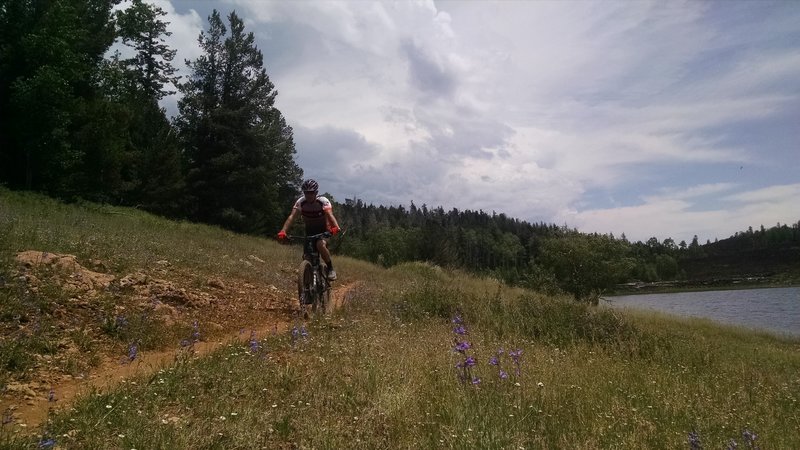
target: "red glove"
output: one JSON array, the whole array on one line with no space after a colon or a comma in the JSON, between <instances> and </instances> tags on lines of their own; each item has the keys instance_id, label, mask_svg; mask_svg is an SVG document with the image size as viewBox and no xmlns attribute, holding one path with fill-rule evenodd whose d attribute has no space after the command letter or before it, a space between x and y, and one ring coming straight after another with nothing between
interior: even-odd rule
<instances>
[{"instance_id":1,"label":"red glove","mask_svg":"<svg viewBox=\"0 0 800 450\"><path fill-rule=\"evenodd\" d=\"M330 232L332 235L336 235L339 233L340 229L338 226L334 226L330 228Z\"/></svg>"},{"instance_id":2,"label":"red glove","mask_svg":"<svg viewBox=\"0 0 800 450\"><path fill-rule=\"evenodd\" d=\"M277 237L279 240L283 240L287 239L287 236L285 231L281 230L277 235Z\"/></svg>"}]
</instances>

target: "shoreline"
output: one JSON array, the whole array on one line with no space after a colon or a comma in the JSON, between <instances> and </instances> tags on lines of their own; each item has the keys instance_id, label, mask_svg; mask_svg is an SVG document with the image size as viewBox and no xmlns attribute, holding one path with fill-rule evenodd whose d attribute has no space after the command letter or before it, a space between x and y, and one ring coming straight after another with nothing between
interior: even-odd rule
<instances>
[{"instance_id":1,"label":"shoreline","mask_svg":"<svg viewBox=\"0 0 800 450\"><path fill-rule=\"evenodd\" d=\"M785 288L795 288L800 287L800 281L794 280L783 282L773 280L755 281L751 279L743 279L741 280L720 280L698 281L672 281L645 283L629 283L619 286L613 291L602 295L601 298L606 297L613 297L629 295L640 295L670 293L739 290Z\"/></svg>"}]
</instances>

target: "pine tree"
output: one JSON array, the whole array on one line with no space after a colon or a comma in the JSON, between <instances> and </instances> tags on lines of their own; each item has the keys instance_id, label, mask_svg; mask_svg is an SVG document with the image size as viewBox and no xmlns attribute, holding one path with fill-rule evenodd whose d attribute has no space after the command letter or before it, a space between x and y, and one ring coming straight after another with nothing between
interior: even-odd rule
<instances>
[{"instance_id":1,"label":"pine tree","mask_svg":"<svg viewBox=\"0 0 800 450\"><path fill-rule=\"evenodd\" d=\"M117 100L127 107L129 120L128 127L129 138L122 169L124 192L120 193L124 204L140 206L148 210L172 216L182 216L182 198L185 193L181 161L181 152L177 135L166 116L165 110L158 105L158 101L173 93L169 88L177 83L179 77L174 76L175 70L171 63L177 53L165 44L164 38L172 34L166 30L168 23L160 19L167 14L159 7L145 3L141 0L134 0L129 8L115 12L118 36L122 43L134 49L137 53L131 58L123 59L117 54L112 61L110 70L118 68L118 75L111 84L118 94Z\"/></svg>"},{"instance_id":2,"label":"pine tree","mask_svg":"<svg viewBox=\"0 0 800 450\"><path fill-rule=\"evenodd\" d=\"M96 120L99 115L107 115L108 111L96 88L98 68L105 52L113 41L113 30L110 24L110 11L115 0L83 0L35 1L9 0L0 7L0 113L0 163L2 180L11 187L45 191L54 195L69 197L86 194L85 182L89 177L98 178L97 174L85 174L83 162L87 160L87 151L93 148L114 148L119 142L111 131L115 125L114 120Z\"/></svg>"},{"instance_id":3,"label":"pine tree","mask_svg":"<svg viewBox=\"0 0 800 450\"><path fill-rule=\"evenodd\" d=\"M253 33L245 33L243 21L233 12L228 16L230 35L216 9L209 18L209 30L200 34L199 43L205 54L189 64L192 72L188 81L179 87L185 96L179 103L180 115L177 122L186 147L188 166L188 189L194 200L193 215L200 221L218 224L238 231L255 232L271 232L277 228L298 189L302 173L292 158L295 152L291 129L274 103L277 94L264 68L262 54L255 46Z\"/></svg>"}]
</instances>

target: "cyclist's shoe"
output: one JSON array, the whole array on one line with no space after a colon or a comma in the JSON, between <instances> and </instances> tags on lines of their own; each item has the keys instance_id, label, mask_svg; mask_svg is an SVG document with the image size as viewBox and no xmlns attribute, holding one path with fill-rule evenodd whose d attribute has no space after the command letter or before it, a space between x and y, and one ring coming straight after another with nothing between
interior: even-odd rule
<instances>
[{"instance_id":1,"label":"cyclist's shoe","mask_svg":"<svg viewBox=\"0 0 800 450\"><path fill-rule=\"evenodd\" d=\"M334 281L337 279L337 275L335 270L333 269L329 269L327 275L328 280L330 281Z\"/></svg>"}]
</instances>

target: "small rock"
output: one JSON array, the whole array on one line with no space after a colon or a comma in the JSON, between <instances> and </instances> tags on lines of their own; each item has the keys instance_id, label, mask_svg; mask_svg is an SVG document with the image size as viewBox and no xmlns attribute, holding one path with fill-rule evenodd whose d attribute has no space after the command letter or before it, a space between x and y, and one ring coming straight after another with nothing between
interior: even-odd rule
<instances>
[{"instance_id":1,"label":"small rock","mask_svg":"<svg viewBox=\"0 0 800 450\"><path fill-rule=\"evenodd\" d=\"M207 281L207 285L218 289L225 289L225 287L224 283L220 280L216 278L212 278Z\"/></svg>"}]
</instances>

